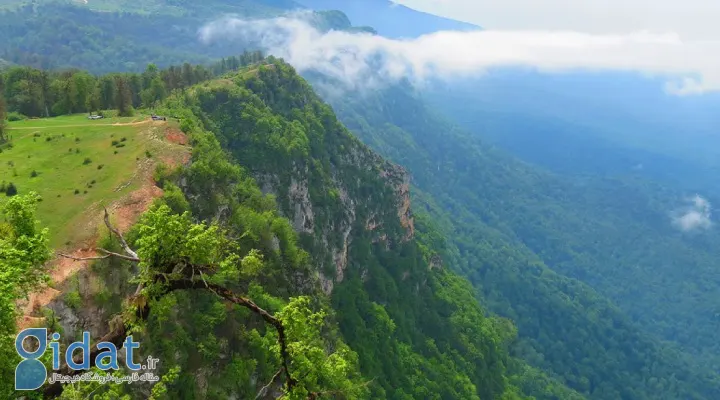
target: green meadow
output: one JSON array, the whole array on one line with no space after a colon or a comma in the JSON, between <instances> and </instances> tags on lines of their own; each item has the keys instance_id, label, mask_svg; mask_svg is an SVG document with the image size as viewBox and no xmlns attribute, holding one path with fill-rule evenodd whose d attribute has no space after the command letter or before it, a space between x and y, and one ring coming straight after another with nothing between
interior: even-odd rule
<instances>
[{"instance_id":1,"label":"green meadow","mask_svg":"<svg viewBox=\"0 0 720 400\"><path fill-rule=\"evenodd\" d=\"M4 186L13 183L20 194L36 191L43 199L38 208L38 219L51 230L51 244L55 247L87 238L98 224L90 218L102 207L140 187L142 179L138 179L139 166L149 164L146 159L153 156L152 152L162 140L157 127L152 125L146 116L137 116L129 118L110 118L98 120L88 120L84 114L51 118L9 122L12 147L4 147L0 156L0 183ZM6 194L0 193L0 202L6 198Z\"/></svg>"}]
</instances>

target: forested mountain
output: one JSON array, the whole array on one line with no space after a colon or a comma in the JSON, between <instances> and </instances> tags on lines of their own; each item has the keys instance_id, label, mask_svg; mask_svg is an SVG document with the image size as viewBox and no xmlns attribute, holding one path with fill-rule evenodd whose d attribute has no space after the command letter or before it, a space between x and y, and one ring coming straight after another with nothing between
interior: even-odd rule
<instances>
[{"instance_id":1,"label":"forested mountain","mask_svg":"<svg viewBox=\"0 0 720 400\"><path fill-rule=\"evenodd\" d=\"M300 7L297 3L291 0L209 0L201 4L186 0L150 0L140 1L120 0L116 1L108 0L90 0L86 1L64 0L0 0L0 9L11 10L25 6L31 6L38 11L46 7L56 5L71 5L88 10L115 13L119 12L136 14L196 17L214 17L222 13L231 13L264 17L275 15L282 10L291 9Z\"/></svg>"},{"instance_id":2,"label":"forested mountain","mask_svg":"<svg viewBox=\"0 0 720 400\"><path fill-rule=\"evenodd\" d=\"M715 281L709 259L703 269L680 270L666 260L679 254L693 255L693 247L679 251L678 246L693 246L674 233L665 214L646 214L650 222L634 224L648 193L637 187L602 180L569 182L503 154L436 116L414 96L408 86L399 86L370 95L329 97L341 120L367 144L396 162L406 166L413 177L417 202L422 203L449 238L445 257L480 289L489 309L517 322L520 340L513 351L533 365L552 371L575 389L597 399L616 398L640 399L715 398L720 391L715 374L705 372L705 364L683 354L642 328L664 317L669 334L684 345L698 344L703 331L707 334L705 343L711 347L712 314L691 312L712 303L712 291L699 291L693 296L659 304L660 299L670 297L693 273L695 282L707 285ZM614 299L632 293L636 308L618 308L604 296ZM655 257L646 276L638 267ZM692 326L700 328L691 335L680 336ZM685 303L702 295L708 296L694 304ZM673 243L654 247L658 240ZM676 326L670 322L679 319L687 321ZM673 277L673 273L682 273L684 278ZM643 281L643 290L635 286Z\"/></svg>"},{"instance_id":3,"label":"forested mountain","mask_svg":"<svg viewBox=\"0 0 720 400\"><path fill-rule=\"evenodd\" d=\"M145 385L127 392L134 398L208 398L276 398L284 388L294 398L310 398L481 399L720 399L716 343L717 235L713 230L681 231L683 212L708 220L718 192L706 188L713 171L705 158L701 175L696 173L700 161L623 140L634 124L609 136L599 122L586 119L573 131L567 124L578 98L523 108L522 90L503 92L503 84L525 85L510 73L499 87L470 85L462 91L438 90L419 94L406 83L367 92L318 93L332 105L340 121L289 65L256 52L232 58L255 44L242 42L200 43L196 30L224 11L252 18L271 16L320 2L257 1L196 3L155 1L139 3L91 1L87 4L2 2L0 57L16 64L43 67L47 70L12 67L0 76L0 91L12 119L114 110L129 116L137 109L166 115L191 139L193 158L178 170L159 170L153 178L165 193L125 236L140 261L102 260L83 273L81 283L101 280L110 292L87 292L82 299L98 315L88 315L65 298L53 304L64 330L76 333L87 318L97 335L108 331L107 323L141 283L152 288L139 299L151 305L139 309L148 353L162 357L165 379L155 390ZM448 26L453 29L475 28L396 7L405 23L393 26L369 11L390 7L388 2L331 2L357 19L335 11L305 15L320 29L354 30L351 23L370 25L386 36L415 36ZM39 231L23 233L37 238L36 257L11 270L2 250L19 244L17 210L32 210L32 198L20 187L21 200L4 203L9 224L0 225L0 267L13 272L3 277L4 308L38 282L20 277L42 263L46 256ZM97 390L115 398L130 388L80 385L62 395L70 399ZM317 90L327 88L328 78L307 73ZM291 354L282 352L281 329L289 332ZM159 279L170 272L173 284L155 291ZM0 320L6 338L14 328L6 317ZM16 359L0 368L10 380ZM118 242L104 237L104 245L122 253ZM176 270L189 257L193 269ZM215 252L198 251L198 240ZM463 128L445 119L439 112L452 116ZM531 163L491 146L490 141ZM0 160L14 150L5 144ZM159 255L161 265L146 260Z\"/></svg>"},{"instance_id":4,"label":"forested mountain","mask_svg":"<svg viewBox=\"0 0 720 400\"><path fill-rule=\"evenodd\" d=\"M124 237L106 221L112 235L101 240L104 251L128 255L99 259L78 282L102 281L103 293L78 283L76 295L52 301L48 329L66 334L65 344L89 324L107 340L120 340L130 329L144 341L144 353L160 357L163 382L154 386L81 384L73 386L47 385L45 395L72 398L89 394L141 398L274 398L285 391L290 398L481 398L524 399L522 392L542 398L581 398L540 372L509 356L508 351L516 332L510 320L486 316L469 283L446 269L439 256L445 243L428 218L420 215L416 225L410 206L408 176L403 168L382 159L353 137L288 64L272 59L206 82L183 81L171 96L152 99L142 94L165 114L175 116L194 147L191 160L175 169L158 169L154 177L165 193ZM13 301L39 283L48 254L44 243L48 232L28 229L33 225L35 196L21 192L2 204L8 219L2 230L0 260L7 292L1 304L11 310ZM182 68L148 69L145 73L110 76L117 89L111 107L129 107L138 93L127 82L140 81L141 94ZM85 71L66 76L18 68L3 75L4 91L14 95L15 75L45 77L50 87L87 76ZM76 92L87 99L42 97L37 112L73 101L88 105L103 99L104 76L95 83L100 90ZM258 59L248 54L211 68L186 68L197 81ZM3 397L10 397L16 354L8 354L1 365ZM14 311L3 322L3 348L11 348ZM33 246L20 265L7 256L23 242ZM10 113L22 111L22 103L8 102ZM0 154L13 155L11 145ZM112 317L125 309L119 322Z\"/></svg>"},{"instance_id":5,"label":"forested mountain","mask_svg":"<svg viewBox=\"0 0 720 400\"><path fill-rule=\"evenodd\" d=\"M475 138L492 142L528 161L553 171L551 182L540 185L548 203L563 205L563 217L543 222L517 221L512 227L555 270L588 283L611 299L649 332L680 345L683 349L715 366L719 352L714 336L718 321L714 300L720 283L716 273L719 233L710 227L712 222L711 205L718 200L718 192L713 183L717 172L713 143L714 115L702 107L713 99L654 99L666 105L643 111L624 105L631 117L624 118L608 105L596 112L608 115L595 121L573 115L583 106L571 106L573 96L566 100L566 114L553 109L555 101L544 107L546 113L522 112L536 107L537 101L529 100L510 115L506 100L498 99L491 103L483 96L490 96L505 85L486 83L489 92L474 97L457 90L434 93L432 103L457 117L467 126L477 126ZM698 207L699 225L677 226L678 219L695 209L692 201L700 201L705 205ZM648 87L635 93L639 103L652 103L655 93ZM556 81L583 81L589 87L590 78L556 77ZM455 110L440 104L444 98L458 100ZM597 95L612 98L618 96L610 89ZM544 236L543 242L533 244L532 234ZM535 77L535 86L548 90L546 84ZM657 116L660 110L668 110L671 116ZM497 109L487 110L484 105L494 104ZM558 245L552 245L548 238L556 238Z\"/></svg>"},{"instance_id":6,"label":"forested mountain","mask_svg":"<svg viewBox=\"0 0 720 400\"><path fill-rule=\"evenodd\" d=\"M0 11L0 37L5 38L0 44L0 57L10 62L46 69L82 68L92 73L142 71L150 62L162 67L186 63L205 63L248 50L258 50L254 44L236 40L213 44L201 42L198 37L198 28L223 14L223 8L212 11L206 4L199 8L205 12L195 12L193 8L181 14L114 12L99 12L77 5L52 2L46 5L38 6L27 5ZM309 23L321 30L354 30L347 16L337 11L324 11L304 16ZM259 11L255 8L249 7L236 14L242 17L255 18L279 15L294 8L274 8L270 11ZM285 3L278 1L278 7Z\"/></svg>"}]
</instances>

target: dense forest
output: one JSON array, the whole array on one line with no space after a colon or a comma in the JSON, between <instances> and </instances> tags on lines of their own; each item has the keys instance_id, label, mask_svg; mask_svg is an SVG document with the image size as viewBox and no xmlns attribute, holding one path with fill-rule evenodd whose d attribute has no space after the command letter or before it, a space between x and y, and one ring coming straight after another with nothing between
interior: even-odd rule
<instances>
[{"instance_id":1,"label":"dense forest","mask_svg":"<svg viewBox=\"0 0 720 400\"><path fill-rule=\"evenodd\" d=\"M93 392L109 398L274 398L283 393L290 398L487 399L719 399L716 290L717 232L687 235L671 224L672 212L686 205L688 191L708 181L682 178L696 166L637 150L630 157L589 138L580 139L555 126L545 126L547 137L566 141L578 151L568 155L521 134L540 121L531 118L514 121L514 131L496 141L536 164L525 163L478 138L496 116L485 113L469 118L471 103L436 106L444 97L425 99L406 83L371 92L323 93L328 78L307 72L308 84L285 63L254 50L256 44L233 41L199 43L196 29L224 11L255 18L278 15L298 5L284 0L214 1L206 7L182 1L116 2L97 1L91 8L55 2L18 5L12 1L0 2L0 80L0 143L0 150L11 152L13 135L6 122L79 113L132 115L139 110L169 116L191 139L193 159L180 169L157 171L155 180L165 193L122 240L115 234L103 239L105 248L125 255L124 239L138 260L109 259L96 262L92 268L112 291L112 297L91 300L104 305L103 322L126 310L125 328L140 331L148 352L161 357L163 381L153 387L78 385L64 389L62 398L78 398ZM16 329L14 302L45 281L40 266L50 258L46 232L34 225L33 207L38 198L22 190L0 200L4 218L0 224L0 319L2 383L10 383L17 360L8 339ZM354 27L343 13L317 12L308 17L318 29L374 30ZM647 174L597 172L639 156L649 165ZM139 285L146 288L141 299L150 305L134 315L123 299L131 299ZM452 108L463 129L438 114ZM157 283L162 274L172 274L171 285ZM2 386L0 397L11 397L12 387ZM178 265L190 262L190 276ZM583 156L598 146L594 159ZM333 108L311 90L312 84Z\"/></svg>"},{"instance_id":2,"label":"dense forest","mask_svg":"<svg viewBox=\"0 0 720 400\"><path fill-rule=\"evenodd\" d=\"M261 60L264 56L259 52L246 52L239 56L223 58L215 64L208 67L186 63L180 66L174 66L161 70L154 64L148 65L143 73L118 73L95 76L85 71L74 69L63 71L48 71L18 66L10 67L0 74L0 95L4 96L10 120L32 117L46 117L76 113L87 113L115 109L122 116L131 115L134 107L152 108L162 101L175 89L183 89L217 75Z\"/></svg>"},{"instance_id":3,"label":"dense forest","mask_svg":"<svg viewBox=\"0 0 720 400\"><path fill-rule=\"evenodd\" d=\"M684 355L672 344L665 344L642 329L640 314L635 321L605 297L626 289L640 280L607 268L632 260L619 257L658 257L655 266L666 264L678 246L668 247L666 254L655 247L653 241L680 240L664 218L655 218L652 225L631 225L638 217L636 208L621 207L627 196L636 195L636 203L645 200L636 193L641 187L620 186L609 181L581 182L574 186L536 167L525 164L482 142L437 116L422 103L410 87L401 85L369 96L329 97L341 120L366 143L392 160L406 166L413 177L416 208L424 207L448 237L448 249L444 257L480 290L489 309L517 322L520 340L512 351L533 365L552 372L571 387L594 398L670 399L679 398L713 398L718 394L717 377L707 371L698 359ZM697 297L659 304L648 289L643 292L636 290L635 305L647 298L644 318L651 321L650 315L665 316L672 308ZM692 322L673 326L668 319L667 327L690 329L705 326L709 335L712 324ZM706 314L691 314L692 306L685 306L674 318L707 318ZM667 283L667 274L642 277L643 282L661 279ZM622 196L608 198L605 193L623 188ZM641 228L632 238L643 237L642 242L628 241L628 235ZM618 249L631 245L636 251L621 253ZM707 275L697 280L707 284L715 279ZM637 245L646 241L644 254ZM666 290L668 286L657 284L654 288ZM687 335L697 344L701 338Z\"/></svg>"},{"instance_id":4,"label":"dense forest","mask_svg":"<svg viewBox=\"0 0 720 400\"><path fill-rule=\"evenodd\" d=\"M103 277L114 295L106 299L107 320L125 308L123 324L109 334L118 336L131 329L142 336L148 350L162 359L163 382L151 388L152 398L251 397L281 390L291 398L525 398L522 392L548 399L559 393L571 399L574 395L539 372L510 357L508 350L516 334L511 321L487 316L468 283L443 267L439 253L444 242L428 218L420 216L414 229L407 209L402 214L404 170L374 155L339 123L330 109L288 65L272 58L217 79L175 91L157 105L161 112L178 117L182 129L192 137L193 155L189 165L157 175L165 193L125 237L116 233L104 239L107 250L128 255L97 261L93 269ZM45 231L34 229L33 193L13 197L3 205L7 219L3 235L3 283L14 289L4 292L3 306L12 311L14 301L43 280L42 263L49 259ZM89 393L138 398L148 394L125 386L85 384L62 389L63 399ZM3 382L10 383L17 356L9 355L2 364ZM30 246L17 266L9 255L23 243ZM123 296L143 296L142 306L122 306ZM13 311L3 323L6 341L14 330ZM311 215L311 228L294 226L297 219ZM301 186L306 193L304 200L289 188ZM56 384L43 389L49 395L59 392ZM333 243L343 232L346 241ZM302 211L293 211L301 201Z\"/></svg>"},{"instance_id":5,"label":"dense forest","mask_svg":"<svg viewBox=\"0 0 720 400\"><path fill-rule=\"evenodd\" d=\"M223 13L216 9L208 16L209 6L204 5L181 15L159 13L141 14L134 12L98 12L79 6L51 2L41 6L26 5L20 8L0 9L0 20L7 22L0 25L0 37L5 38L0 44L0 60L45 69L81 68L92 73L140 72L149 64L167 67L188 62L194 64L216 61L231 54L239 54L246 50L257 50L257 45L235 38L206 43L199 40L197 29ZM339 30L373 32L370 27L354 27L343 13L336 11L324 11L298 15L320 31ZM281 9L274 7L268 8L275 11L269 14L264 6L242 8L237 15L253 18L281 14ZM218 1L232 7L233 2Z\"/></svg>"}]
</instances>

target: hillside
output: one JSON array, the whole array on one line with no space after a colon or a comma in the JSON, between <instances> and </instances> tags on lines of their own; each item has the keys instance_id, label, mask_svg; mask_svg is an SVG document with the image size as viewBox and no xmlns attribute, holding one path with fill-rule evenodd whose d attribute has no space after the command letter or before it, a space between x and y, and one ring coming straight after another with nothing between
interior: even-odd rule
<instances>
[{"instance_id":1,"label":"hillside","mask_svg":"<svg viewBox=\"0 0 720 400\"><path fill-rule=\"evenodd\" d=\"M57 4L71 5L94 11L106 12L121 12L148 15L189 16L212 16L222 13L230 13L263 17L275 15L281 10L297 7L296 3L290 0L240 0L236 1L214 0L204 2L202 6L190 1L155 0L141 2L125 0L114 1L104 0L36 0L31 2L26 0L0 0L0 9L13 10L32 3L37 5L39 9Z\"/></svg>"},{"instance_id":2,"label":"hillside","mask_svg":"<svg viewBox=\"0 0 720 400\"><path fill-rule=\"evenodd\" d=\"M684 227L678 225L678 218L687 213L695 198L712 205L718 201L718 192L713 183L717 170L714 155L713 114L704 109L713 98L684 99L656 96L648 83L633 83L635 100L646 105L646 112L622 102L595 107L593 113L604 114L579 117L584 105L573 106L580 94L565 87L560 90L570 97L561 102L537 76L535 84L524 89L545 88L547 104L537 109L538 101L527 101L510 114L509 98L494 97L492 111L485 108L490 103L483 97L502 92L500 88L509 83L509 76L498 82L484 82L491 92L476 96L460 90L447 91L431 98L435 106L455 116L467 126L477 128L467 139L471 141L487 140L533 165L526 166L540 172L545 182L534 192L545 197L546 209L553 205L561 205L564 211L551 218L542 218L533 210L525 211L521 219L505 215L504 222L554 270L587 283L616 304L646 331L675 344L707 365L716 365L719 352L715 338L717 319L713 300L720 286L716 271L718 232L712 227L713 215L700 213L707 225ZM584 87L599 85L602 79L571 76L554 80ZM598 91L597 98L619 96L612 90ZM615 107L624 107L625 113L612 112ZM557 108L567 104L563 112Z\"/></svg>"},{"instance_id":3,"label":"hillside","mask_svg":"<svg viewBox=\"0 0 720 400\"><path fill-rule=\"evenodd\" d=\"M90 2L86 5L52 3L0 10L0 58L49 70L14 67L1 74L0 91L13 118L39 118L7 123L14 148L0 152L0 166L10 157L18 172L0 168L19 188L20 196L0 196L5 213L0 230L0 341L16 334L15 316L22 327L43 323L68 341L82 330L117 340L137 327L144 354L161 357L161 384L121 387L87 384L65 387L64 398L85 398L92 390L112 398L278 398L284 391L295 398L450 399L705 399L720 399L716 337L716 232L681 233L672 219L691 206L687 198L698 191L709 204L718 202L711 184L713 146L652 140L655 134L668 138L669 129L656 129L679 114L667 113L651 125L634 124L634 117L610 119L617 107L632 108L633 95L605 109L622 90L582 84L560 102L542 82L531 101L522 101L532 81L510 73L500 81L468 84L460 91L433 91L421 96L404 84L362 94L325 95L333 112L285 62L242 51L255 45L232 39L200 43L196 29L226 9L250 18L279 15L298 6L285 1L188 2ZM374 28L353 27L349 17L340 11L318 12L308 17L320 29L360 30L394 36L416 36L442 27L471 28L375 0L328 3ZM19 211L33 222L32 207L49 231L50 246L67 250L74 258L105 257L99 248L126 256L97 260L62 258L64 267L49 271L54 285L41 286L46 255L41 230L29 231L12 216ZM11 382L16 360L11 344L0 343L0 382ZM83 117L90 111L121 109L136 116L90 122ZM131 254L104 224L100 205L111 200L109 221L126 237ZM31 236L35 251L18 260L7 256ZM584 90L597 90L595 113L583 113ZM153 167L168 151L178 169ZM151 111L171 116L169 122L143 122ZM167 142L188 136L193 157L185 158L189 148ZM328 87L325 78L307 74L318 90ZM35 205L29 191L39 191L43 200ZM440 111L456 119L463 129L443 118ZM45 389L45 394L58 394L58 384ZM703 161L690 157L702 146Z\"/></svg>"},{"instance_id":4,"label":"hillside","mask_svg":"<svg viewBox=\"0 0 720 400\"><path fill-rule=\"evenodd\" d=\"M150 63L163 67L185 63L208 64L221 58L251 50L258 50L257 45L233 38L215 43L203 43L198 37L198 29L205 24L230 12L241 17L258 18L283 15L295 8L280 8L288 4L276 0L275 7L264 11L251 7L234 11L225 11L224 7L194 6L192 2L182 3L182 13L136 13L125 10L101 11L79 5L53 2L35 7L25 6L20 8L0 10L0 18L7 23L0 24L0 57L15 64L32 66L43 69L56 69L79 68L94 73L129 72L140 72ZM366 27L351 27L347 16L337 11L326 11L306 15L307 21L319 29L326 30L373 31ZM223 2L231 7L240 7L251 2Z\"/></svg>"},{"instance_id":5,"label":"hillside","mask_svg":"<svg viewBox=\"0 0 720 400\"><path fill-rule=\"evenodd\" d=\"M91 230L85 230L86 225L98 222L91 219L100 213L102 204L109 204L141 188L152 174L158 159L176 163L178 158L182 158L182 150L165 141L166 124L154 122L146 115L90 121L83 115L46 119L24 120L9 123L7 131L12 143L12 148L4 148L0 157L5 167L0 172L0 188L12 183L21 195L34 191L44 198L38 209L38 217L51 230L51 245L57 247L70 243L74 244L90 238Z\"/></svg>"},{"instance_id":6,"label":"hillside","mask_svg":"<svg viewBox=\"0 0 720 400\"><path fill-rule=\"evenodd\" d=\"M715 398L718 393L717 378L705 372L703 363L664 344L646 330L630 309L619 308L604 296L614 297L608 288L621 290L637 280L616 271L600 270L595 262L611 255L616 262L632 254L600 250L603 242L612 240L616 249L628 246L638 249L638 243L619 231L625 228L635 230L633 211L615 206L604 194L611 183L579 182L575 187L537 168L523 163L481 142L438 117L413 95L411 88L399 86L368 97L356 96L331 97L331 101L341 120L367 144L392 160L406 166L413 177L415 203L426 209L448 237L448 246L444 256L449 265L469 278L481 292L489 309L516 322L520 340L511 351L531 364L550 372L571 387L592 398L670 399L683 398ZM658 314L669 311L659 307L652 291L636 292L634 299L638 306L645 298ZM661 231L653 232L649 226L643 232L651 240L660 240ZM672 319L700 317L677 313ZM653 279L667 281L656 269ZM640 189L624 188L627 196ZM706 274L702 280L706 284L714 279ZM674 253L659 253L658 257L672 257ZM647 251L660 250L648 244ZM657 283L653 287L662 291L662 284ZM588 247L585 243L595 243L598 247ZM706 297L701 303L712 302ZM682 254L693 254L687 249Z\"/></svg>"},{"instance_id":7,"label":"hillside","mask_svg":"<svg viewBox=\"0 0 720 400\"><path fill-rule=\"evenodd\" d=\"M443 267L443 261L436 255L443 243L429 220L412 212L406 171L374 154L347 131L304 81L286 63L274 59L175 92L158 104L158 111L178 118L181 130L191 138L192 158L175 169L160 169L152 177L163 193L133 227L121 225L117 208L105 224L122 228L98 239L98 252L127 253L121 258L84 259L95 253L91 247L74 256L73 275L56 287L62 291L30 321L72 338L83 328L94 336L119 341L131 326L143 342L143 357L149 354L162 359L159 373L166 377L155 389L161 398L263 397L282 392L301 398L329 398L336 392L351 398L396 399L425 397L523 399L519 385L529 394L560 393L578 397L508 355L507 348L515 335L511 321L485 315L468 283ZM87 384L63 387L56 384L43 388L45 395L82 396L89 393L146 398L149 387ZM110 127L69 118L29 120L31 130L49 126L89 130L89 137L107 135ZM3 374L12 374L15 356L0 365ZM14 207L20 193L1 204ZM130 75L114 80L120 89ZM132 160L130 150L114 155ZM47 142L35 141L24 145L44 146ZM12 270L0 256L2 270ZM19 144L3 154L23 148ZM8 375L1 382L13 382Z\"/></svg>"}]
</instances>

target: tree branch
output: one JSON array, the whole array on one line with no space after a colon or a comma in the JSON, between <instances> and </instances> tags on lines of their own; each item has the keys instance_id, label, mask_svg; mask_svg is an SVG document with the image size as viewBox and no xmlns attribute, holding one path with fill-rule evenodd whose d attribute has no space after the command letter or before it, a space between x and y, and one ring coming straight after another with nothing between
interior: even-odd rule
<instances>
[{"instance_id":1,"label":"tree branch","mask_svg":"<svg viewBox=\"0 0 720 400\"><path fill-rule=\"evenodd\" d=\"M297 380L290 375L289 366L289 355L285 328L281 321L249 299L238 295L224 287L202 281L188 279L170 280L164 287L164 290L158 295L161 296L176 290L210 290L223 299L246 308L257 314L278 331L278 339L282 361L281 371L286 375L286 384L289 390L297 384ZM110 342L120 349L127 335L127 325L122 321L98 341L100 342ZM53 398L59 396L63 390L62 383L56 382L45 387L44 394L46 398ZM150 311L150 302L148 298L144 301L136 302L144 305L136 309L135 317L140 320L146 319ZM90 350L90 367L95 366L95 359L101 350L97 349L96 343ZM57 372L63 375L76 375L84 372L69 369L66 364ZM160 281L161 277L157 275L154 281ZM139 293L142 286L141 284L136 292ZM78 355L76 362L82 361Z\"/></svg>"},{"instance_id":2,"label":"tree branch","mask_svg":"<svg viewBox=\"0 0 720 400\"><path fill-rule=\"evenodd\" d=\"M82 261L101 260L106 259L110 257L112 255L108 254L104 256L82 257L77 257L67 254L61 253L57 253L58 255L59 256L70 259L76 261Z\"/></svg>"},{"instance_id":3,"label":"tree branch","mask_svg":"<svg viewBox=\"0 0 720 400\"><path fill-rule=\"evenodd\" d=\"M113 252L107 250L103 248L97 248L96 250L102 253L106 254L106 257L112 256L115 257L134 262L140 262L140 259L136 256L128 256ZM133 254L135 254L134 251Z\"/></svg>"},{"instance_id":4,"label":"tree branch","mask_svg":"<svg viewBox=\"0 0 720 400\"><path fill-rule=\"evenodd\" d=\"M284 371L283 367L276 372L276 374L271 378L270 382L262 388L261 389L256 396L255 399L256 400L262 399L267 393L270 388Z\"/></svg>"},{"instance_id":5,"label":"tree branch","mask_svg":"<svg viewBox=\"0 0 720 400\"><path fill-rule=\"evenodd\" d=\"M106 207L104 210L104 220L105 224L111 232L117 236L120 242L123 249L129 256L135 258L133 259L139 260L137 253L130 248L123 236L117 229L113 227L109 220L109 214Z\"/></svg>"},{"instance_id":6,"label":"tree branch","mask_svg":"<svg viewBox=\"0 0 720 400\"><path fill-rule=\"evenodd\" d=\"M188 278L188 272L184 273L185 279L167 280L167 275L162 271L171 271L179 265L165 265L161 272L155 274L153 281L159 283L164 280L163 290L156 296L161 296L175 290L186 290L195 289L208 290L225 300L246 308L258 315L267 323L273 326L278 334L278 340L282 365L281 370L285 374L288 391L297 385L297 381L289 372L290 357L288 349L285 328L280 320L247 298L238 295L226 288L219 285L208 283L203 275L202 270L216 267L211 265L194 265L183 259L182 263L191 266L192 276ZM104 208L104 221L109 230L118 238L126 255L113 252L100 248L95 250L106 255L82 258L59 253L64 257L79 261L104 259L115 257L130 261L137 262L141 261L136 252L132 250L120 232L110 223L108 210ZM142 321L148 317L150 310L150 300L142 295L143 283L136 288L135 294L129 298L141 306L137 307L135 311L135 318ZM120 349L126 337L127 333L126 322L121 320L114 328L99 340L103 342L110 342ZM45 397L57 397L63 392L63 386L59 381L45 387L44 391ZM95 359L100 352L96 345L90 352L90 367L95 366ZM71 370L66 364L58 372L64 375L74 375L84 372ZM194 279L194 274L196 267L200 273L201 281ZM273 378L274 382L279 373ZM264 388L260 392L268 389Z\"/></svg>"}]
</instances>

